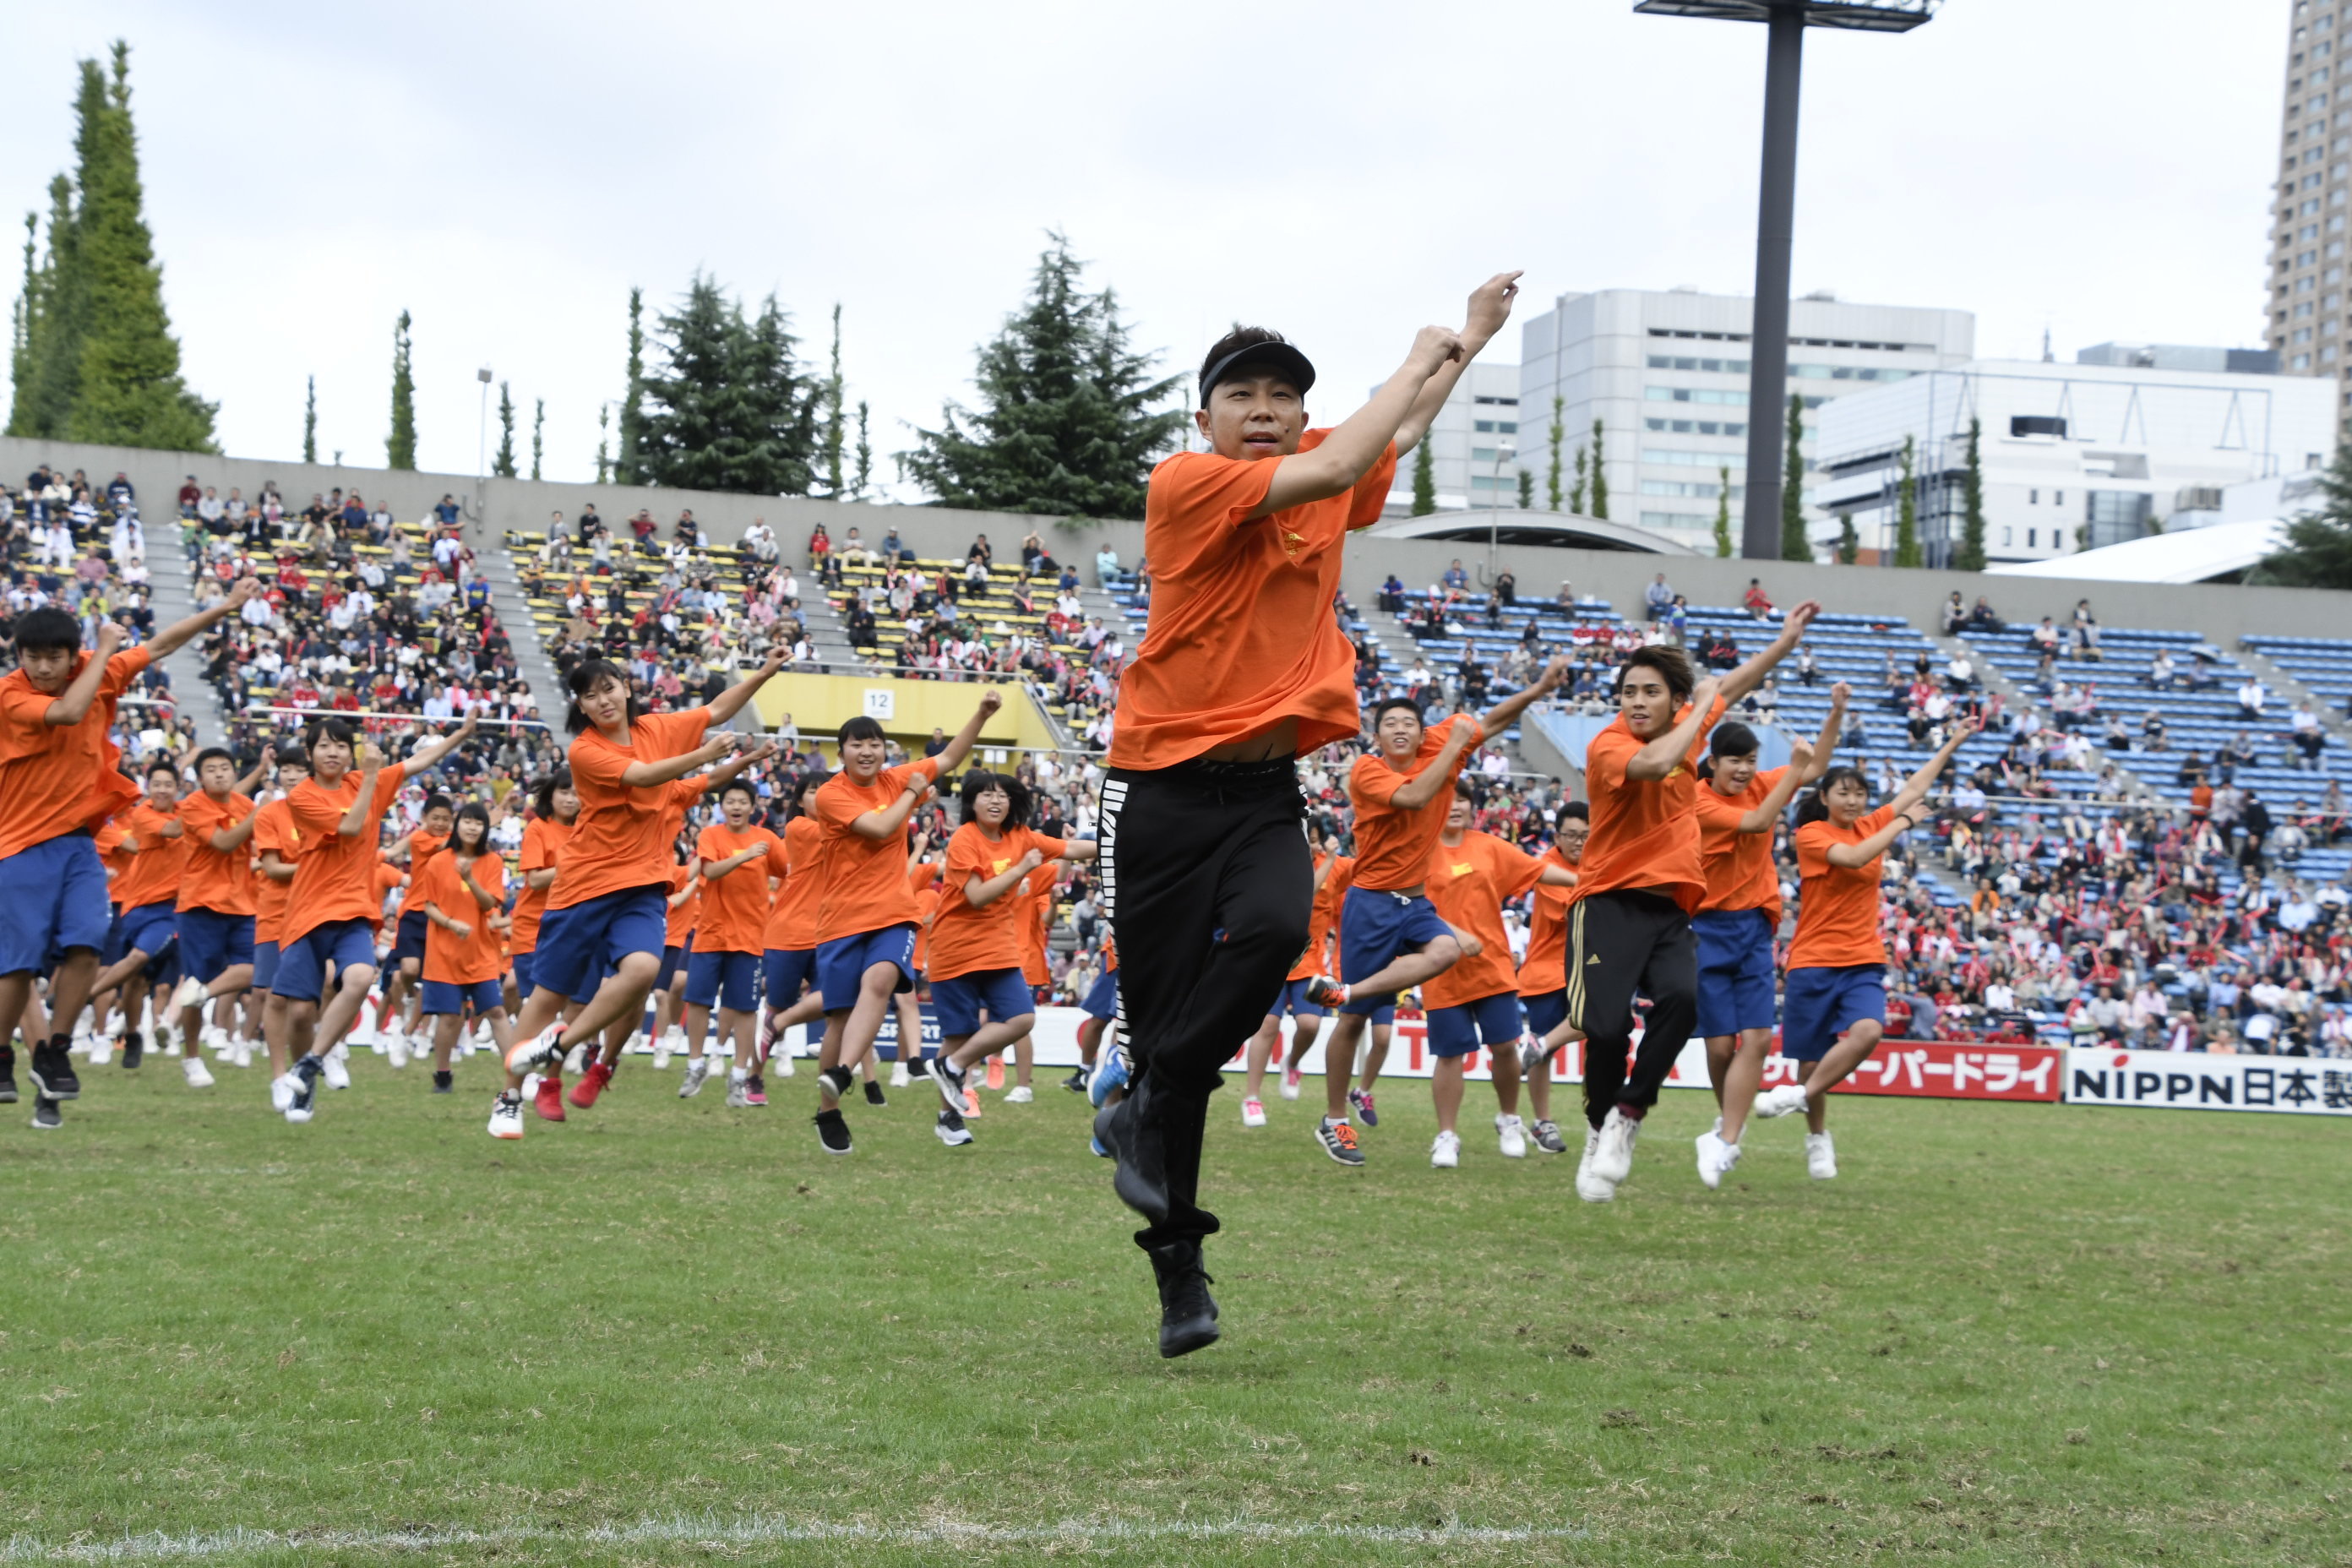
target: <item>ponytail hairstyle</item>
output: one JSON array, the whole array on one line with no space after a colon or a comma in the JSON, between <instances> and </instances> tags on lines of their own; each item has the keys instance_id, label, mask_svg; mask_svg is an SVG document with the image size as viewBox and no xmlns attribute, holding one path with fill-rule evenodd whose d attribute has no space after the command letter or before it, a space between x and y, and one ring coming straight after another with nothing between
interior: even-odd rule
<instances>
[{"instance_id":1,"label":"ponytail hairstyle","mask_svg":"<svg viewBox=\"0 0 2352 1568\"><path fill-rule=\"evenodd\" d=\"M976 803L978 796L992 790L1002 790L1008 797L1008 809L1003 826L1008 829L1028 826L1034 800L1029 788L1015 776L974 768L963 775L960 795L961 821L976 822Z\"/></svg>"},{"instance_id":2,"label":"ponytail hairstyle","mask_svg":"<svg viewBox=\"0 0 2352 1568\"><path fill-rule=\"evenodd\" d=\"M1803 797L1798 806L1796 823L1801 827L1810 823L1826 821L1829 815L1824 797L1830 790L1849 781L1862 788L1867 797L1870 785L1861 768L1851 765L1839 765L1829 770Z\"/></svg>"},{"instance_id":3,"label":"ponytail hairstyle","mask_svg":"<svg viewBox=\"0 0 2352 1568\"><path fill-rule=\"evenodd\" d=\"M1735 720L1719 723L1712 732L1708 756L1696 768L1696 776L1703 780L1712 778L1716 762L1719 758L1754 756L1759 749L1759 738L1748 724Z\"/></svg>"}]
</instances>

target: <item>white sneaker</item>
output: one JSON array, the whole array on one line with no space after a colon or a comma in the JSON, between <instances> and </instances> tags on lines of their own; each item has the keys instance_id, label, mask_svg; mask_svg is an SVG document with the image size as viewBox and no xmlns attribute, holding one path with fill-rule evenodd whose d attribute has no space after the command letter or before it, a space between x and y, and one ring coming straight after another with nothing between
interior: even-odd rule
<instances>
[{"instance_id":1,"label":"white sneaker","mask_svg":"<svg viewBox=\"0 0 2352 1568\"><path fill-rule=\"evenodd\" d=\"M1715 1118L1710 1131L1716 1136L1720 1137L1723 1128L1723 1118L1719 1112Z\"/></svg>"},{"instance_id":2,"label":"white sneaker","mask_svg":"<svg viewBox=\"0 0 2352 1568\"><path fill-rule=\"evenodd\" d=\"M1790 1084L1776 1087L1759 1095L1753 1103L1751 1114L1760 1119L1772 1119L1807 1109L1809 1095L1802 1085Z\"/></svg>"},{"instance_id":3,"label":"white sneaker","mask_svg":"<svg viewBox=\"0 0 2352 1568\"><path fill-rule=\"evenodd\" d=\"M670 1025L663 1038L663 1043L674 1053L687 1053L690 1048L686 1030L682 1023Z\"/></svg>"},{"instance_id":4,"label":"white sneaker","mask_svg":"<svg viewBox=\"0 0 2352 1568\"><path fill-rule=\"evenodd\" d=\"M1297 1101L1300 1096L1301 1087L1298 1079L1286 1072L1281 1079L1278 1089L1281 1098L1287 1101Z\"/></svg>"},{"instance_id":5,"label":"white sneaker","mask_svg":"<svg viewBox=\"0 0 2352 1568\"><path fill-rule=\"evenodd\" d=\"M517 1041L510 1047L504 1058L504 1065L510 1073L529 1074L555 1061L561 1054L560 1042L563 1026L560 1016L532 1039Z\"/></svg>"},{"instance_id":6,"label":"white sneaker","mask_svg":"<svg viewBox=\"0 0 2352 1568\"><path fill-rule=\"evenodd\" d=\"M702 1088L709 1071L709 1058L689 1058L677 1095L680 1099L695 1097Z\"/></svg>"},{"instance_id":7,"label":"white sneaker","mask_svg":"<svg viewBox=\"0 0 2352 1568\"><path fill-rule=\"evenodd\" d=\"M232 1037L226 1028L218 1025L207 1025L203 1028L202 1037L204 1045L218 1053L227 1053L232 1047Z\"/></svg>"},{"instance_id":8,"label":"white sneaker","mask_svg":"<svg viewBox=\"0 0 2352 1568\"><path fill-rule=\"evenodd\" d=\"M104 1067L110 1058L113 1044L113 1038L108 1034L94 1034L89 1041L89 1060L93 1067Z\"/></svg>"},{"instance_id":9,"label":"white sneaker","mask_svg":"<svg viewBox=\"0 0 2352 1568\"><path fill-rule=\"evenodd\" d=\"M1026 1085L1016 1085L1003 1095L1003 1102L1009 1104L1029 1104L1034 1102L1034 1095L1032 1088Z\"/></svg>"},{"instance_id":10,"label":"white sneaker","mask_svg":"<svg viewBox=\"0 0 2352 1568\"><path fill-rule=\"evenodd\" d=\"M1809 1175L1815 1180L1834 1179L1838 1173L1832 1136L1827 1131L1808 1134L1804 1140Z\"/></svg>"},{"instance_id":11,"label":"white sneaker","mask_svg":"<svg viewBox=\"0 0 2352 1568\"><path fill-rule=\"evenodd\" d=\"M292 1104L300 1086L297 1078L290 1070L273 1079L270 1085L270 1097L273 1110L283 1114Z\"/></svg>"},{"instance_id":12,"label":"white sneaker","mask_svg":"<svg viewBox=\"0 0 2352 1568\"><path fill-rule=\"evenodd\" d=\"M384 1037L384 1047L389 1067L394 1069L404 1068L407 1065L411 1052L405 1034L393 1032Z\"/></svg>"},{"instance_id":13,"label":"white sneaker","mask_svg":"<svg viewBox=\"0 0 2352 1568\"><path fill-rule=\"evenodd\" d=\"M240 1037L232 1039L227 1056L231 1065L240 1069L250 1068L256 1046L252 1041Z\"/></svg>"},{"instance_id":14,"label":"white sneaker","mask_svg":"<svg viewBox=\"0 0 2352 1568\"><path fill-rule=\"evenodd\" d=\"M1598 1175L1593 1169L1594 1157L1599 1146L1600 1133L1587 1124L1584 1150L1580 1162L1575 1180L1575 1190L1581 1200L1591 1203L1604 1203L1612 1201L1616 1194L1616 1184Z\"/></svg>"},{"instance_id":15,"label":"white sneaker","mask_svg":"<svg viewBox=\"0 0 2352 1568\"><path fill-rule=\"evenodd\" d=\"M1253 1096L1244 1099L1241 1107L1241 1119L1244 1129L1263 1128L1267 1125L1267 1116L1262 1101L1258 1097Z\"/></svg>"},{"instance_id":16,"label":"white sneaker","mask_svg":"<svg viewBox=\"0 0 2352 1568\"><path fill-rule=\"evenodd\" d=\"M1698 1136L1696 1142L1696 1168L1702 1183L1710 1189L1718 1188L1723 1176L1735 1167L1739 1158L1740 1145L1725 1142L1716 1131Z\"/></svg>"},{"instance_id":17,"label":"white sneaker","mask_svg":"<svg viewBox=\"0 0 2352 1568\"><path fill-rule=\"evenodd\" d=\"M183 977L172 993L168 1009L175 1014L192 1006L200 1006L205 1000L205 984L191 975Z\"/></svg>"},{"instance_id":18,"label":"white sneaker","mask_svg":"<svg viewBox=\"0 0 2352 1568\"><path fill-rule=\"evenodd\" d=\"M1528 1152L1528 1143L1522 1118L1516 1114L1498 1114L1496 1119L1500 1154L1506 1159L1523 1159Z\"/></svg>"},{"instance_id":19,"label":"white sneaker","mask_svg":"<svg viewBox=\"0 0 2352 1568\"><path fill-rule=\"evenodd\" d=\"M184 1076L190 1088L201 1089L214 1087L215 1080L200 1058L196 1056L184 1056L183 1059Z\"/></svg>"},{"instance_id":20,"label":"white sneaker","mask_svg":"<svg viewBox=\"0 0 2352 1568\"><path fill-rule=\"evenodd\" d=\"M590 1042L583 1041L575 1045L566 1056L563 1066L566 1074L576 1079L584 1073Z\"/></svg>"},{"instance_id":21,"label":"white sneaker","mask_svg":"<svg viewBox=\"0 0 2352 1568\"><path fill-rule=\"evenodd\" d=\"M769 1058L767 1071L772 1075L780 1078L793 1078L796 1073L793 1058L789 1052L781 1052ZM899 1087L898 1081L894 1079L893 1087Z\"/></svg>"},{"instance_id":22,"label":"white sneaker","mask_svg":"<svg viewBox=\"0 0 2352 1568\"><path fill-rule=\"evenodd\" d=\"M898 1089L908 1087L910 1079L908 1065L903 1058L895 1062L888 1084L889 1088Z\"/></svg>"},{"instance_id":23,"label":"white sneaker","mask_svg":"<svg viewBox=\"0 0 2352 1568\"><path fill-rule=\"evenodd\" d=\"M671 1059L672 1050L668 1037L665 1035L656 1039L651 1047L653 1055L652 1068L656 1071L667 1070Z\"/></svg>"},{"instance_id":24,"label":"white sneaker","mask_svg":"<svg viewBox=\"0 0 2352 1568\"><path fill-rule=\"evenodd\" d=\"M1431 1154L1431 1163L1433 1168L1445 1169L1456 1168L1459 1163L1461 1140L1457 1132L1451 1131L1440 1131L1433 1140Z\"/></svg>"},{"instance_id":25,"label":"white sneaker","mask_svg":"<svg viewBox=\"0 0 2352 1568\"><path fill-rule=\"evenodd\" d=\"M348 1089L351 1083L350 1073L339 1058L340 1051L329 1053L321 1061L323 1081L330 1089L338 1090Z\"/></svg>"},{"instance_id":26,"label":"white sneaker","mask_svg":"<svg viewBox=\"0 0 2352 1568\"><path fill-rule=\"evenodd\" d=\"M523 1100L519 1093L509 1091L498 1096L487 1129L491 1137L505 1140L520 1140L524 1136Z\"/></svg>"},{"instance_id":27,"label":"white sneaker","mask_svg":"<svg viewBox=\"0 0 2352 1568\"><path fill-rule=\"evenodd\" d=\"M1634 1147L1642 1125L1638 1120L1626 1117L1620 1109L1612 1108L1609 1112L1600 1131L1592 1160L1592 1173L1614 1186L1629 1177Z\"/></svg>"}]
</instances>

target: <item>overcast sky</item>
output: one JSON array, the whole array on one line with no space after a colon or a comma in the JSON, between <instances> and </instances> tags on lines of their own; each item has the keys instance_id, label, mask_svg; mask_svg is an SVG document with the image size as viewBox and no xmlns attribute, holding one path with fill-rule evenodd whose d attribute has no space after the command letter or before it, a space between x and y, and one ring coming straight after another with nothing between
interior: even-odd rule
<instances>
[{"instance_id":1,"label":"overcast sky","mask_svg":"<svg viewBox=\"0 0 2352 1568\"><path fill-rule=\"evenodd\" d=\"M223 447L241 457L299 457L305 375L318 376L320 457L383 464L393 319L413 312L423 468L470 472L477 460L479 365L547 405L547 477L592 478L599 404L623 395L626 289L668 302L699 267L751 298L774 290L820 357L833 303L845 306L848 399L869 399L879 454L968 391L972 351L1018 302L1047 228L1059 227L1177 369L1236 317L1282 327L1318 362L1328 421L1392 369L1420 323L1457 321L1466 289L1493 270L1524 268L1528 314L1558 292L1621 285L1744 292L1751 280L1764 29L1632 15L1631 0L1268 5L660 4L156 4L5 0L10 88L0 121L0 210L46 207L46 182L69 161L74 60L128 37L149 208L191 384L219 404ZM2037 356L2046 326L2061 357L2106 338L2252 345L2262 342L2267 184L2275 158L2289 0L1955 0L1909 37L1809 34L1793 281L1856 300L1974 310L1980 354ZM1516 360L1516 328L1488 352Z\"/></svg>"}]
</instances>

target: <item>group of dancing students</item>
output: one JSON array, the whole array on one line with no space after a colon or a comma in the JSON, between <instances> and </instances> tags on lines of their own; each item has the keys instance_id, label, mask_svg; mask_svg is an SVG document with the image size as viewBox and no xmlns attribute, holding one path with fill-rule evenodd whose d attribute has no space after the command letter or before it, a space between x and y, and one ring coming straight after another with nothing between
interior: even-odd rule
<instances>
[{"instance_id":1,"label":"group of dancing students","mask_svg":"<svg viewBox=\"0 0 2352 1568\"><path fill-rule=\"evenodd\" d=\"M1771 646L1721 679L1698 679L1678 649L1638 649L1618 671L1618 716L1589 746L1586 793L1540 858L1473 829L1454 786L1464 758L1562 679L1562 663L1488 711L1427 725L1412 701L1382 701L1349 780L1356 856L1309 845L1296 758L1360 731L1350 645L1332 616L1346 534L1380 518L1397 467L1510 310L1517 273L1481 285L1461 331L1423 328L1399 372L1337 428L1307 428L1312 364L1276 332L1237 327L1203 361L1197 422L1209 447L1162 461L1148 488L1145 544L1156 575L1152 625L1124 676L1096 842L1036 833L1018 783L976 769L961 782L961 822L937 864L909 855L908 818L964 760L1001 699L992 689L940 754L895 767L873 720L842 727L839 772L798 789L783 836L751 824L758 796L742 772L772 751L724 728L781 666L774 659L701 707L642 712L624 668L594 659L571 672L568 771L539 784L512 911L485 812L471 804L410 834L398 975L432 1021L440 1089L461 1029L478 1023L504 1052L490 1133L522 1137L525 1083L536 1075L542 1117L593 1104L656 986L677 987L677 910L698 898L700 925L683 983L696 1058L715 1005L740 1092L772 1039L822 1016L816 1133L828 1153L852 1151L841 1102L926 957L943 1047L929 1062L943 1142L969 1142L967 1070L1024 1037L1035 1019L1023 949L1054 862L1096 858L1121 965L1090 1000L1089 1057L1115 1010L1118 1041L1093 1075L1095 1128L1160 1286L1161 1354L1185 1355L1219 1337L1202 1244L1220 1225L1198 1199L1207 1099L1245 1041L1244 1125L1265 1124L1260 1088L1284 1014L1295 1018L1285 1093L1329 1009L1322 1149L1347 1166L1365 1160L1353 1119L1374 1120L1369 1082L1400 991L1417 988L1427 1012L1441 1168L1458 1163L1465 1063L1482 1044L1493 1053L1502 1152L1566 1150L1549 1113L1550 1063L1580 1043L1587 1130L1575 1187L1585 1201L1608 1202L1629 1174L1642 1122L1694 1030L1705 1036L1723 1115L1697 1142L1699 1175L1712 1187L1738 1161L1748 1120L1804 1110L1811 1173L1833 1176L1825 1097L1878 1043L1885 1013L1877 895L1882 858L1969 731L1966 726L1877 809L1859 770L1828 766L1840 714L1784 768L1759 771L1758 737L1722 714L1799 644L1818 606L1796 605ZM18 621L20 668L0 681L0 846L12 897L0 902L0 1041L25 1023L40 1126L79 1092L68 1047L91 996L134 983L168 923L188 977L174 993L191 1059L206 1003L257 994L279 1110L306 1121L375 984L386 879L381 825L403 787L466 738L471 721L394 763L335 719L313 725L301 758L271 758L240 780L226 752L199 759L199 794L176 803L177 769L159 764L142 802L108 738L117 699L140 669L243 604L249 581L215 606L121 652L112 626L87 654L72 617L35 611ZM1758 1094L1775 1022L1776 822L1808 784L1794 840L1804 891L1787 967L1781 1047L1801 1081ZM110 918L105 855L187 840L177 892ZM1500 910L1529 892L1536 910L1527 959L1514 967ZM676 850L689 808L714 790L722 812L682 866ZM279 794L260 806L246 792L273 768ZM502 982L510 963L520 1007L509 1025ZM1639 1050L1633 1048L1637 993L1651 1004ZM111 924L121 957L100 972ZM1535 1123L1517 1112L1523 1074Z\"/></svg>"}]
</instances>

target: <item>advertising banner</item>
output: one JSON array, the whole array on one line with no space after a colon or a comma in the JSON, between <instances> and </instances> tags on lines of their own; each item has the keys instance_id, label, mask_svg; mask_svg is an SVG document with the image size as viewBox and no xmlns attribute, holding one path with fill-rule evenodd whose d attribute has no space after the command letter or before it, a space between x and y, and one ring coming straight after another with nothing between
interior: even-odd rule
<instances>
[{"instance_id":1,"label":"advertising banner","mask_svg":"<svg viewBox=\"0 0 2352 1568\"><path fill-rule=\"evenodd\" d=\"M2158 1051L2074 1047L2066 1050L2064 1100L2072 1104L2352 1116L2352 1063L2323 1058L2226 1056Z\"/></svg>"}]
</instances>

